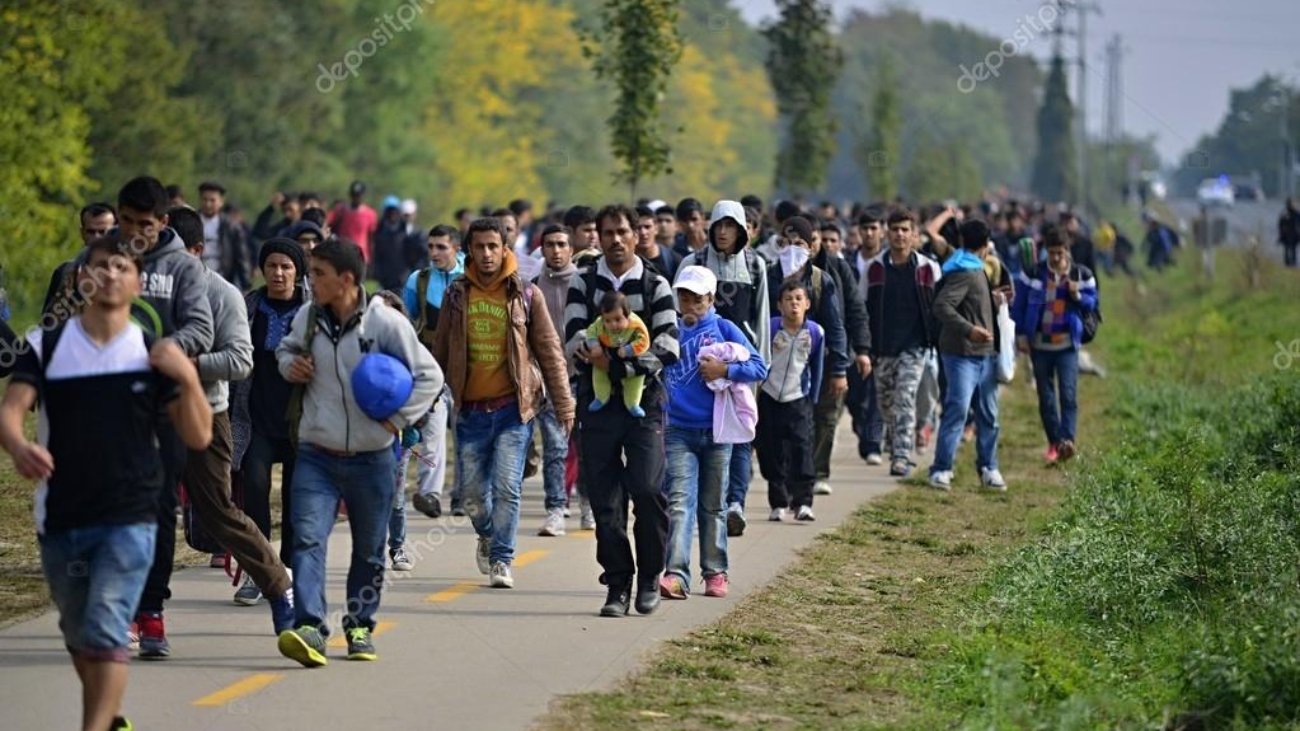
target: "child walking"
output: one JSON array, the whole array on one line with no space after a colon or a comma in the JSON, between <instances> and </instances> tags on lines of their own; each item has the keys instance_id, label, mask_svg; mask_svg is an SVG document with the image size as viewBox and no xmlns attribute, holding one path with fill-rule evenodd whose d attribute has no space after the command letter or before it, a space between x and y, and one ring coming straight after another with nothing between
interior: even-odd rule
<instances>
[{"instance_id":1,"label":"child walking","mask_svg":"<svg viewBox=\"0 0 1300 731\"><path fill-rule=\"evenodd\" d=\"M813 407L820 388L824 355L824 331L817 323L806 318L811 301L806 285L798 279L785 281L778 293L778 308L781 316L771 319L771 364L758 396L757 444L761 473L768 482L769 520L778 522L784 519L787 508L793 511L795 520L812 522L815 518L812 510L815 475L813 461Z\"/></svg>"}]
</instances>

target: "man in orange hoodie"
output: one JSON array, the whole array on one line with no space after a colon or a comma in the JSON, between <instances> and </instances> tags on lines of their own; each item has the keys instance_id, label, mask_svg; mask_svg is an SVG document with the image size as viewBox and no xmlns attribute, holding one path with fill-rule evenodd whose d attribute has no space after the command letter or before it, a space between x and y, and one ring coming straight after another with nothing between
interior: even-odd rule
<instances>
[{"instance_id":1,"label":"man in orange hoodie","mask_svg":"<svg viewBox=\"0 0 1300 731\"><path fill-rule=\"evenodd\" d=\"M466 235L469 257L464 276L453 281L446 294L433 345L433 355L444 368L457 412L456 447L465 507L478 535L476 558L480 572L488 574L493 588L513 588L511 569L520 510L521 487L527 448L532 439L533 421L549 397L565 433L570 432L576 415L561 344L540 290L520 277L517 262L500 219L484 218L472 222Z\"/></svg>"}]
</instances>

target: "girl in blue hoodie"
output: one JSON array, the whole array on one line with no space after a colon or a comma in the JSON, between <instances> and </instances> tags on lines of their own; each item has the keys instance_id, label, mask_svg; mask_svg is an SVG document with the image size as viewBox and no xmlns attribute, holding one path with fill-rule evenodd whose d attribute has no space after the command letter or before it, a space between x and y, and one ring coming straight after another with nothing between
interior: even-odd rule
<instances>
[{"instance_id":1,"label":"girl in blue hoodie","mask_svg":"<svg viewBox=\"0 0 1300 731\"><path fill-rule=\"evenodd\" d=\"M737 325L718 316L713 306L717 283L716 276L704 266L686 266L679 273L674 287L678 298L680 316L678 324L681 358L664 372L667 395L667 425L664 436L670 528L665 574L660 583L660 595L669 599L687 599L690 586L691 543L698 519L700 540L700 562L707 597L725 597L728 590L727 533L723 509L732 445L715 443L713 432L715 395L707 383L720 377L739 383L760 382L766 377L767 369L759 353ZM727 363L698 353L703 347L726 342L743 345L749 353L749 360Z\"/></svg>"}]
</instances>

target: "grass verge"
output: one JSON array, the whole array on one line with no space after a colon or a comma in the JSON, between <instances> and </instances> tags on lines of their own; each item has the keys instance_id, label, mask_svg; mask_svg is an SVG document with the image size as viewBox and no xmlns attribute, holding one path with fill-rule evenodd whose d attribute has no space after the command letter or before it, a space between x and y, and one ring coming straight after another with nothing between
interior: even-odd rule
<instances>
[{"instance_id":1,"label":"grass verge","mask_svg":"<svg viewBox=\"0 0 1300 731\"><path fill-rule=\"evenodd\" d=\"M1259 585L1275 591L1296 572L1282 570L1291 542L1282 538L1256 552L1267 556L1246 563L1251 523L1280 535L1300 536L1288 519L1285 484L1274 476L1266 490L1235 482L1248 501L1216 486L1243 462L1215 462L1234 447L1230 440L1185 442L1213 422L1232 435L1232 420L1255 414L1254 444L1274 444L1267 434L1288 427L1289 391L1255 390L1244 408L1224 396L1272 369L1276 345L1300 336L1300 317L1293 313L1297 281L1287 272L1268 271L1264 287L1252 287L1238 257L1221 253L1218 282L1202 283L1193 257L1158 281L1105 280L1107 324L1095 349L1112 377L1081 380L1082 458L1068 470L1043 468L1036 404L1029 383L1018 381L1003 395L1001 460L1012 490L1004 497L977 494L969 465L950 496L909 486L859 509L841 527L809 548L775 583L751 595L720 622L665 645L644 668L614 690L564 697L539 721L542 729L617 729L1140 728L1255 728L1272 724L1295 691L1287 653L1295 645L1291 610L1267 601L1242 602L1241 582L1277 576ZM1277 649L1249 653L1254 641ZM1252 706L1251 698L1282 698ZM1197 489L1176 489L1190 478ZM1123 492L1132 483L1151 488Z\"/></svg>"}]
</instances>

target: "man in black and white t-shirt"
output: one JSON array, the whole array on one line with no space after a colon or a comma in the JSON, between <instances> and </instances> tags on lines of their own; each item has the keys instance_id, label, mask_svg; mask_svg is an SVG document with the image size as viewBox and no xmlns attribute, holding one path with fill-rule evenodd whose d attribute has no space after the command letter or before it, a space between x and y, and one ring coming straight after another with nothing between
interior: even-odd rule
<instances>
[{"instance_id":1,"label":"man in black and white t-shirt","mask_svg":"<svg viewBox=\"0 0 1300 731\"><path fill-rule=\"evenodd\" d=\"M32 332L0 407L0 442L23 477L38 480L34 509L43 569L60 614L60 629L84 687L83 728L129 728L120 708L127 680L128 631L153 559L159 496L165 484L157 434L166 420L190 449L205 449L211 438L212 415L196 371L181 348L169 338L155 342L130 320L131 301L141 294L143 262L138 252L117 253L118 238L103 238L90 243L86 263L79 274L78 291L91 293L86 311L46 332ZM38 441L27 441L23 428L24 416L40 397Z\"/></svg>"}]
</instances>

